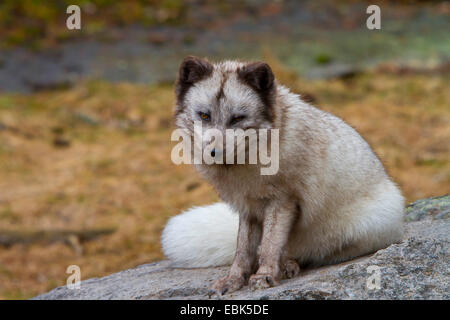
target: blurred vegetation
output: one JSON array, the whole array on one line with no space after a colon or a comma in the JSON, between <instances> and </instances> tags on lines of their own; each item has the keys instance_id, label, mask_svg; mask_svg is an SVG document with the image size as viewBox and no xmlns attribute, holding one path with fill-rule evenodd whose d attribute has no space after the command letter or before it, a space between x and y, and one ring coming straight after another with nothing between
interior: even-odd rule
<instances>
[{"instance_id":1,"label":"blurred vegetation","mask_svg":"<svg viewBox=\"0 0 450 320\"><path fill-rule=\"evenodd\" d=\"M207 8L207 12L214 18L218 15L224 15L239 11L256 12L265 6L268 11L275 10L270 0L253 1L245 0L222 1L218 0L204 1L182 0L49 0L1 0L0 5L0 48L22 45L37 49L50 46L62 40L71 39L82 36L101 35L108 28L121 27L135 25L150 26L192 24L197 22L188 20L189 9L194 12L198 7ZM79 5L82 12L82 29L74 32L65 28L67 16L66 10L69 5ZM444 1L421 0L381 0L378 4L403 5L438 3ZM319 63L329 63L329 57L324 54L317 59ZM338 2L336 6L348 3L356 3L360 0L345 0Z\"/></svg>"},{"instance_id":2,"label":"blurred vegetation","mask_svg":"<svg viewBox=\"0 0 450 320\"><path fill-rule=\"evenodd\" d=\"M78 84L75 88L42 92L29 95L4 94L0 97L0 223L4 229L13 231L74 229L81 230L116 228L116 232L101 239L74 245L70 243L18 243L0 250L0 298L28 298L65 283L67 266L74 263L81 267L83 279L100 276L163 258L159 241L161 231L168 218L192 206L211 203L219 199L211 187L196 174L190 165L175 166L170 160L172 123L173 86L161 85L152 86L123 83L113 84L100 81L90 81ZM309 82L298 77L267 52L266 59L273 67L278 79L320 107L343 118L358 130L371 144L403 191L409 202L420 198L450 193L450 108L450 76L446 73L426 74L398 73L388 68L364 74L358 74L351 78Z\"/></svg>"},{"instance_id":3,"label":"blurred vegetation","mask_svg":"<svg viewBox=\"0 0 450 320\"><path fill-rule=\"evenodd\" d=\"M212 188L196 174L191 166L176 166L170 160L173 104L174 97L172 84L149 85L86 80L71 87L26 94L0 93L0 227L15 235L19 232L34 236L36 230L47 230L53 236L56 230L116 230L100 240L83 242L72 239L48 243L20 241L0 247L0 299L29 298L65 283L67 266L74 263L81 267L83 279L105 275L163 258L159 240L162 228L170 217L192 206L212 203L219 199ZM386 65L367 73L355 72L344 78L308 82L283 64L267 48L264 59L273 67L279 81L288 86L319 107L341 117L357 129L373 147L403 191L408 201L450 193L450 87L449 70L417 71ZM57 0L51 1L29 0L1 0L0 5L0 47L26 46L37 49L77 37L96 35L110 37L110 27L177 25L190 24L186 6L194 1L170 0ZM73 33L65 28L67 5L78 4L82 10L82 30ZM253 1L197 1L203 6L210 5L224 13L232 11L231 4L242 6ZM330 52L318 48L312 62L325 66L339 60ZM187 36L185 43L193 43L194 39ZM352 50L362 50L359 43ZM410 4L418 1L396 1ZM278 12L271 7L265 11Z\"/></svg>"},{"instance_id":4,"label":"blurred vegetation","mask_svg":"<svg viewBox=\"0 0 450 320\"><path fill-rule=\"evenodd\" d=\"M186 1L178 0L129 0L125 1L115 0L56 0L52 1L30 0L1 0L0 5L0 37L2 46L24 45L34 48L53 44L61 40L82 35L100 34L106 27L119 27L138 23L145 26L167 24L177 24L182 23L186 9ZM69 5L79 5L82 11L82 28L78 33L71 32L65 27L67 17L66 10Z\"/></svg>"}]
</instances>

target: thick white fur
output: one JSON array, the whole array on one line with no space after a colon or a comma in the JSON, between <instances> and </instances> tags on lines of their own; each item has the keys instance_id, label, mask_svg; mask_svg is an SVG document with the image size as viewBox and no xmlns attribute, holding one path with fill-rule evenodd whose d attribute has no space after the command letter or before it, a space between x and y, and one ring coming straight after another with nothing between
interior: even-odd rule
<instances>
[{"instance_id":1,"label":"thick white fur","mask_svg":"<svg viewBox=\"0 0 450 320\"><path fill-rule=\"evenodd\" d=\"M309 263L315 266L344 261L365 253L369 253L385 247L401 239L403 227L403 198L395 185L389 183L377 189L378 197L371 201L364 201L348 208L347 219L338 220L331 217L326 217L299 230L289 244L289 254L301 263ZM212 205L200 207L195 207L170 219L165 228L162 235L162 246L164 254L172 263L174 267L190 268L209 267L227 265L231 264L235 255L238 227L238 215L226 203L217 203ZM339 254L332 254L353 240L359 244L352 250L346 250Z\"/></svg>"},{"instance_id":2,"label":"thick white fur","mask_svg":"<svg viewBox=\"0 0 450 320\"><path fill-rule=\"evenodd\" d=\"M301 209L301 214L291 231L285 255L300 262L319 265L343 261L384 248L402 239L404 200L400 191L384 170L383 166L364 139L351 127L339 118L307 104L300 97L281 85L277 85L276 109L278 113L274 126L280 129L280 171L274 176L261 176L258 171L245 167L235 167L231 174L216 167L198 166L197 170L213 184L223 199L241 213L262 199L281 198L286 194L296 197ZM177 267L204 267L231 264L235 252L238 227L238 217L227 204L219 203L213 205L195 208L171 219L163 232L162 245L165 254ZM197 101L202 92L213 92L220 82L221 68L233 70L241 65L229 63L215 66L216 70L212 77L204 80L189 91L186 98L188 111L177 119L179 126L183 126L196 112ZM225 95L233 102L219 108L216 114L231 113L227 108L238 104L239 95L233 96L243 85L231 76L224 87ZM254 105L258 104L258 97L253 97ZM250 115L248 122L258 118Z\"/></svg>"},{"instance_id":3,"label":"thick white fur","mask_svg":"<svg viewBox=\"0 0 450 320\"><path fill-rule=\"evenodd\" d=\"M212 205L201 207L195 207L185 212L170 219L163 232L162 237L162 246L165 256L172 261L173 265L177 267L205 267L225 265L231 264L234 256L236 245L239 220L238 214L232 211L230 207L224 203L217 203Z\"/></svg>"}]
</instances>

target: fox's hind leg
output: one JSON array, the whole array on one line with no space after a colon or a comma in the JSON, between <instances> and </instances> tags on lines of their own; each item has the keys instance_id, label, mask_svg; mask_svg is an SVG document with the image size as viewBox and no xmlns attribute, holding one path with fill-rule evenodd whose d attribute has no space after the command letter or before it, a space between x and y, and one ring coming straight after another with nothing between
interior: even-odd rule
<instances>
[{"instance_id":1,"label":"fox's hind leg","mask_svg":"<svg viewBox=\"0 0 450 320\"><path fill-rule=\"evenodd\" d=\"M300 267L298 263L295 259L287 258L283 258L281 264L282 276L287 279L290 279L296 277L300 272Z\"/></svg>"}]
</instances>

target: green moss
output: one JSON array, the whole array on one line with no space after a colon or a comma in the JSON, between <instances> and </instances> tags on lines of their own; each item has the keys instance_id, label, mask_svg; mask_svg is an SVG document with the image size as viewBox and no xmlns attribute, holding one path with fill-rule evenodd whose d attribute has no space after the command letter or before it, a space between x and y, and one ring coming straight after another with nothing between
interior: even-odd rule
<instances>
[{"instance_id":1,"label":"green moss","mask_svg":"<svg viewBox=\"0 0 450 320\"><path fill-rule=\"evenodd\" d=\"M5 95L0 95L0 111L3 109L9 109L13 108L15 104L14 102L14 98L10 95L4 94Z\"/></svg>"},{"instance_id":2,"label":"green moss","mask_svg":"<svg viewBox=\"0 0 450 320\"><path fill-rule=\"evenodd\" d=\"M332 57L328 54L326 53L322 53L318 55L317 55L315 59L317 64L324 65L330 63L332 61Z\"/></svg>"},{"instance_id":3,"label":"green moss","mask_svg":"<svg viewBox=\"0 0 450 320\"><path fill-rule=\"evenodd\" d=\"M434 158L428 158L424 159L420 159L416 161L417 164L421 166L427 166L431 167L440 168L445 167L448 163L448 161Z\"/></svg>"}]
</instances>

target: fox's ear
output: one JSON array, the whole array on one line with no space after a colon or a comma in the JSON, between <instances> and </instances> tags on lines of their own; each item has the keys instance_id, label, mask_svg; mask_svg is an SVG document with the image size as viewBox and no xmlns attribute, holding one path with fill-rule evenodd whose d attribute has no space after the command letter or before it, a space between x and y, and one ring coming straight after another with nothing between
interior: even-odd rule
<instances>
[{"instance_id":1,"label":"fox's ear","mask_svg":"<svg viewBox=\"0 0 450 320\"><path fill-rule=\"evenodd\" d=\"M187 56L180 65L178 77L176 85L176 93L178 104L181 105L183 101L185 95L188 90L194 83L203 79L207 77L212 74L213 68L212 64L205 60L192 56Z\"/></svg>"},{"instance_id":2,"label":"fox's ear","mask_svg":"<svg viewBox=\"0 0 450 320\"><path fill-rule=\"evenodd\" d=\"M239 77L246 83L254 89L259 92L269 91L273 88L274 80L274 76L272 71L270 67L267 63L259 62L254 62L246 65L238 71Z\"/></svg>"},{"instance_id":3,"label":"fox's ear","mask_svg":"<svg viewBox=\"0 0 450 320\"><path fill-rule=\"evenodd\" d=\"M187 56L183 61L180 66L179 71L179 75L178 82L186 84L192 84L198 81L211 74L213 70L213 66L207 61L193 56Z\"/></svg>"},{"instance_id":4,"label":"fox's ear","mask_svg":"<svg viewBox=\"0 0 450 320\"><path fill-rule=\"evenodd\" d=\"M261 62L254 62L246 65L238 70L238 75L241 80L246 84L255 90L259 96L265 107L262 112L264 116L268 121L272 122L274 118L274 112L273 107L276 94L276 88L274 75L269 65L265 63Z\"/></svg>"}]
</instances>

